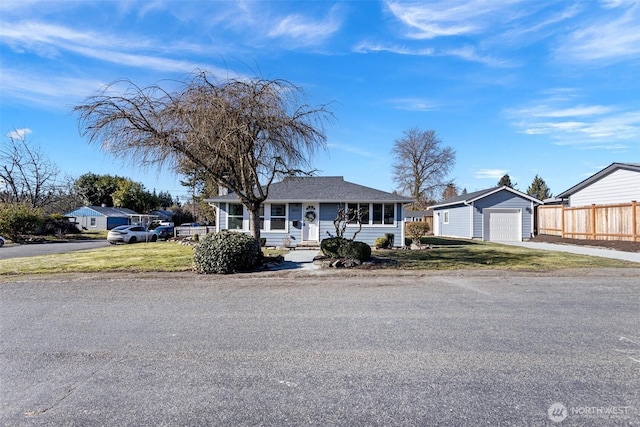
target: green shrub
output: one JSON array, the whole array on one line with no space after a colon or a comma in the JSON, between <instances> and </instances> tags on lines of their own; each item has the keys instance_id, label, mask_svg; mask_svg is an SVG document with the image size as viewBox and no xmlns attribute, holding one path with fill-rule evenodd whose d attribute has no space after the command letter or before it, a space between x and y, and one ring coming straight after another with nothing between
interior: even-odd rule
<instances>
[{"instance_id":1,"label":"green shrub","mask_svg":"<svg viewBox=\"0 0 640 427\"><path fill-rule=\"evenodd\" d=\"M339 237L331 237L333 238L328 238L321 241L321 249L324 255L335 258L345 258L356 259L361 261L365 261L369 259L371 255L371 248L368 244Z\"/></svg>"},{"instance_id":2,"label":"green shrub","mask_svg":"<svg viewBox=\"0 0 640 427\"><path fill-rule=\"evenodd\" d=\"M427 234L430 230L429 224L425 222L419 221L414 222L410 222L406 223L406 227L405 230L408 237L411 238L414 243L419 243L420 238Z\"/></svg>"},{"instance_id":3,"label":"green shrub","mask_svg":"<svg viewBox=\"0 0 640 427\"><path fill-rule=\"evenodd\" d=\"M320 246L321 246L321 250L325 256L336 258L341 256L340 253L340 248L349 241L345 238L339 237L333 237L322 240Z\"/></svg>"},{"instance_id":4,"label":"green shrub","mask_svg":"<svg viewBox=\"0 0 640 427\"><path fill-rule=\"evenodd\" d=\"M57 235L74 234L79 233L79 229L77 227L75 223L70 222L67 218L60 214L51 214L44 219L37 231L37 234L48 235Z\"/></svg>"},{"instance_id":5,"label":"green shrub","mask_svg":"<svg viewBox=\"0 0 640 427\"><path fill-rule=\"evenodd\" d=\"M347 241L347 243L341 246L339 253L341 257L346 258L352 259L356 259L362 262L367 261L371 256L371 247L367 244L362 242L356 241Z\"/></svg>"},{"instance_id":6,"label":"green shrub","mask_svg":"<svg viewBox=\"0 0 640 427\"><path fill-rule=\"evenodd\" d=\"M14 242L21 242L24 240L23 236L33 232L41 223L43 219L42 211L38 208L34 208L26 204L0 204L0 233Z\"/></svg>"},{"instance_id":7,"label":"green shrub","mask_svg":"<svg viewBox=\"0 0 640 427\"><path fill-rule=\"evenodd\" d=\"M256 239L246 234L227 230L224 230L216 234L210 234L201 239L199 244L194 248L194 256L193 267L196 272L202 274L209 274L213 273L226 274L242 271L247 271L253 269L260 263L262 255L259 244Z\"/></svg>"},{"instance_id":8,"label":"green shrub","mask_svg":"<svg viewBox=\"0 0 640 427\"><path fill-rule=\"evenodd\" d=\"M387 238L385 237L377 237L374 242L374 246L379 249L384 249L389 247L389 242Z\"/></svg>"}]
</instances>

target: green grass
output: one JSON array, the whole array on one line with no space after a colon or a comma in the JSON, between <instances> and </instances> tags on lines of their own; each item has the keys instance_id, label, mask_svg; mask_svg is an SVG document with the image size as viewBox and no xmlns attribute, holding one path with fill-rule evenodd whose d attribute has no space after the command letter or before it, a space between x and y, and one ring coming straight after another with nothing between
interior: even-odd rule
<instances>
[{"instance_id":1,"label":"green grass","mask_svg":"<svg viewBox=\"0 0 640 427\"><path fill-rule=\"evenodd\" d=\"M141 243L129 245L116 245L97 249L58 254L0 260L0 274L45 274L79 272L110 272L117 271L140 272L149 272L153 271L166 272L186 271L191 270L193 247L167 242L158 242L156 243Z\"/></svg>"},{"instance_id":2,"label":"green grass","mask_svg":"<svg viewBox=\"0 0 640 427\"><path fill-rule=\"evenodd\" d=\"M544 271L577 268L613 268L638 267L637 263L599 257L593 257L562 252L535 250L525 248L478 241L434 238L422 238L422 244L432 245L430 249L414 251L406 250L393 250L375 251L374 255L390 257L398 261L398 268L416 270L493 269L501 269L525 271Z\"/></svg>"},{"instance_id":3,"label":"green grass","mask_svg":"<svg viewBox=\"0 0 640 427\"><path fill-rule=\"evenodd\" d=\"M485 242L448 239L429 238L423 242L432 245L431 249L415 251L405 250L374 250L374 256L387 256L398 261L398 268L408 270L497 269L520 271L545 271L575 268L615 268L638 267L637 263L558 252L534 250ZM118 245L97 249L60 254L0 260L0 275L114 272L169 272L192 271L193 247L169 242L158 242L127 245ZM283 254L282 251L265 251L265 255Z\"/></svg>"}]
</instances>

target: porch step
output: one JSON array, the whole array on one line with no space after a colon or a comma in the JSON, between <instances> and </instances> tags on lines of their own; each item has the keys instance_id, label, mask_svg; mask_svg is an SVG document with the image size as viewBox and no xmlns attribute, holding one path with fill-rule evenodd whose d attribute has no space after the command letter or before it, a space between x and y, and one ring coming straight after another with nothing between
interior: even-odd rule
<instances>
[{"instance_id":1,"label":"porch step","mask_svg":"<svg viewBox=\"0 0 640 427\"><path fill-rule=\"evenodd\" d=\"M309 241L305 241L307 242L301 242L297 244L295 248L299 250L320 250L320 244L317 242Z\"/></svg>"}]
</instances>

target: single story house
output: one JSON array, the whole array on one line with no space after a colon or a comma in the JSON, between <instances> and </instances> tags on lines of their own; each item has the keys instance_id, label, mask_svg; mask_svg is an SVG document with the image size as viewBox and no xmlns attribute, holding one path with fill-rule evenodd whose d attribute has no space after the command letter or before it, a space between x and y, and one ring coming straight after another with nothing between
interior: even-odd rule
<instances>
[{"instance_id":1,"label":"single story house","mask_svg":"<svg viewBox=\"0 0 640 427\"><path fill-rule=\"evenodd\" d=\"M536 206L542 203L540 200L507 186L491 188L454 197L429 207L434 212L433 229L434 235L491 241L520 241L531 238L534 232L534 211Z\"/></svg>"},{"instance_id":2,"label":"single story house","mask_svg":"<svg viewBox=\"0 0 640 427\"><path fill-rule=\"evenodd\" d=\"M640 163L612 163L612 164L556 196L556 198L564 201L566 206L571 207L589 206L593 204L597 205L616 204L627 204L633 201L640 202Z\"/></svg>"},{"instance_id":3,"label":"single story house","mask_svg":"<svg viewBox=\"0 0 640 427\"><path fill-rule=\"evenodd\" d=\"M328 176L326 177L287 177L283 181L272 184L269 189L269 195L261 210L261 237L266 238L267 246L317 244L323 239L335 235L336 231L333 221L337 216L338 208L359 209L363 212L362 228L355 239L373 245L376 238L381 237L388 233L394 234L394 244L399 247L404 245L403 205L413 200L405 197L345 181L342 176ZM228 229L249 233L249 213L234 192L205 200L217 210L217 219L216 230ZM347 225L344 237L351 239L360 226L354 223Z\"/></svg>"},{"instance_id":4,"label":"single story house","mask_svg":"<svg viewBox=\"0 0 640 427\"><path fill-rule=\"evenodd\" d=\"M83 206L65 214L70 221L75 223L78 228L84 230L110 230L120 225L139 224L145 225L151 222L153 215L145 215L139 214L132 210L127 208L122 208L99 206Z\"/></svg>"}]
</instances>

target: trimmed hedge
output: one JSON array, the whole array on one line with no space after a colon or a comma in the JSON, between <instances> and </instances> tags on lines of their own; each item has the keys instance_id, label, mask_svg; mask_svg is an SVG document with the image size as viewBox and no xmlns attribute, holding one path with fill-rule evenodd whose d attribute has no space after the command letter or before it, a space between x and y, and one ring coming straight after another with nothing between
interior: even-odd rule
<instances>
[{"instance_id":1,"label":"trimmed hedge","mask_svg":"<svg viewBox=\"0 0 640 427\"><path fill-rule=\"evenodd\" d=\"M251 270L261 263L262 253L258 241L254 238L243 233L226 230L220 232L215 234L210 234L200 239L200 243L195 247L194 252L193 268L197 273L204 274L218 273L219 274L226 274Z\"/></svg>"},{"instance_id":2,"label":"trimmed hedge","mask_svg":"<svg viewBox=\"0 0 640 427\"><path fill-rule=\"evenodd\" d=\"M321 249L324 255L335 258L343 258L356 259L360 261L365 261L369 259L371 255L371 248L368 244L339 237L331 237L321 241Z\"/></svg>"}]
</instances>

